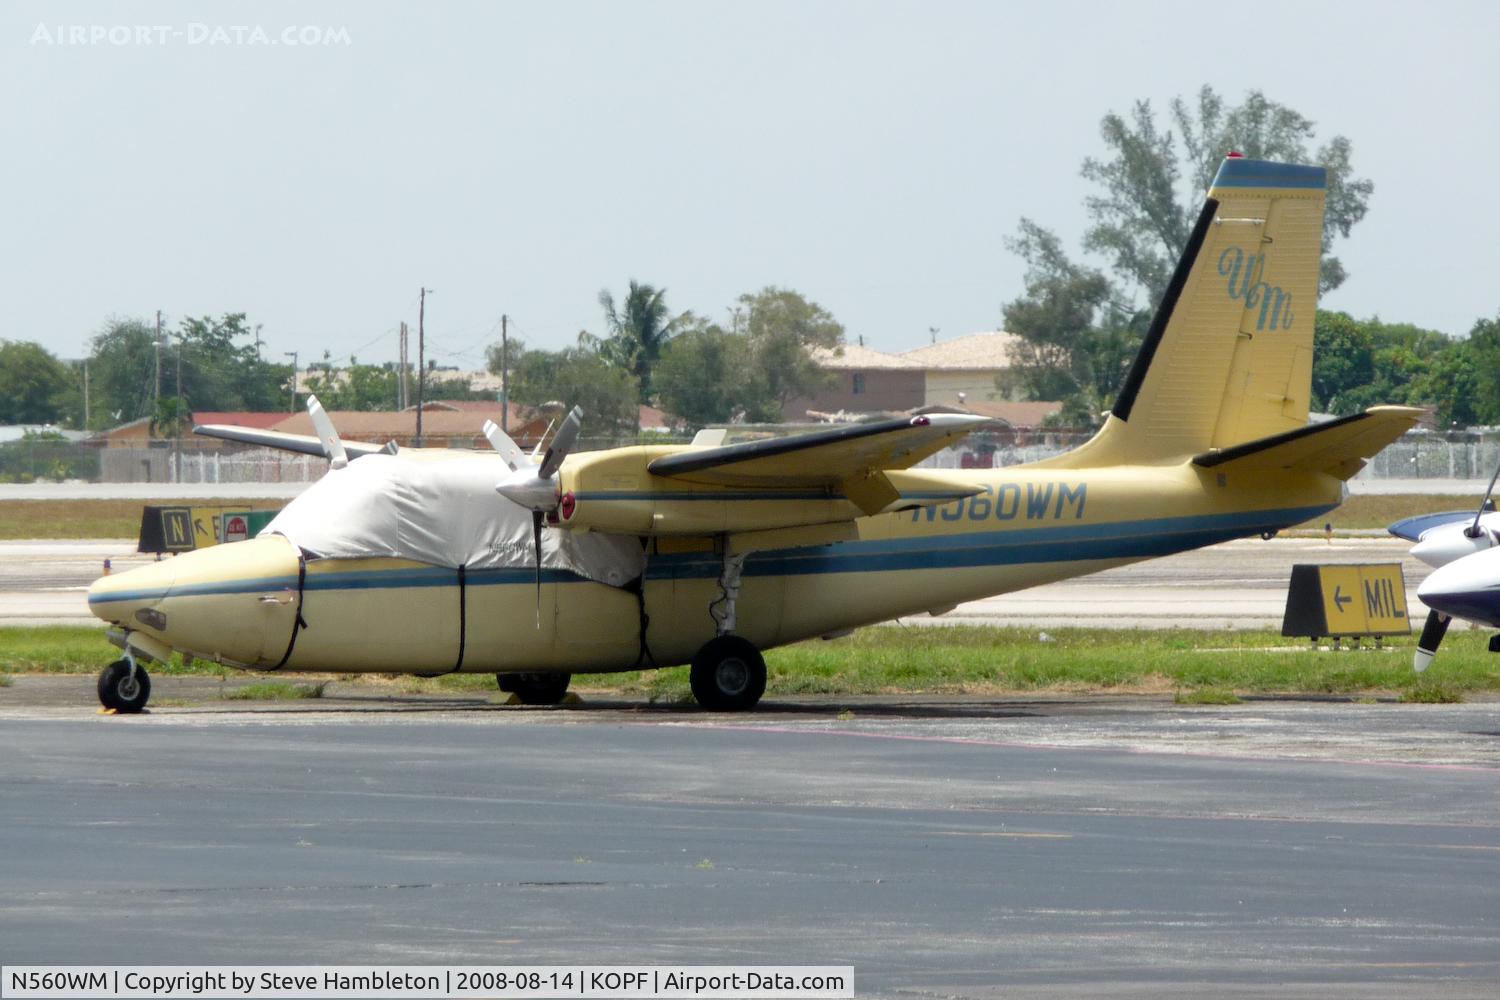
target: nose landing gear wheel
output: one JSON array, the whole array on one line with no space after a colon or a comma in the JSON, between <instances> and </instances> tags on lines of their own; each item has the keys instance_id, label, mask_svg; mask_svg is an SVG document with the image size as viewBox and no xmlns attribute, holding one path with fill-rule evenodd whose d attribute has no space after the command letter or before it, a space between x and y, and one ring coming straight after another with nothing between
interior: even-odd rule
<instances>
[{"instance_id":1,"label":"nose landing gear wheel","mask_svg":"<svg viewBox=\"0 0 1500 1000\"><path fill-rule=\"evenodd\" d=\"M571 673L498 673L495 678L501 691L515 694L524 705L554 705L559 703L566 694L571 678Z\"/></svg>"},{"instance_id":2,"label":"nose landing gear wheel","mask_svg":"<svg viewBox=\"0 0 1500 1000\"><path fill-rule=\"evenodd\" d=\"M693 658L690 673L690 685L695 698L702 707L711 711L745 711L754 707L764 693L767 677L764 659L753 644L738 636L726 635L717 637L704 645Z\"/></svg>"},{"instance_id":3,"label":"nose landing gear wheel","mask_svg":"<svg viewBox=\"0 0 1500 1000\"><path fill-rule=\"evenodd\" d=\"M103 706L122 714L132 714L142 712L149 698L151 687L148 672L137 663L132 676L131 663L126 659L120 659L106 667L101 673L98 680L98 695Z\"/></svg>"}]
</instances>

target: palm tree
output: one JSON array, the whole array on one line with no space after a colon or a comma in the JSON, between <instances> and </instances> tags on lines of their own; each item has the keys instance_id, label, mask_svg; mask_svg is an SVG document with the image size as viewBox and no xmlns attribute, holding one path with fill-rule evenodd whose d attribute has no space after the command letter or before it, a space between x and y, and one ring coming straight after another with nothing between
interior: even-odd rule
<instances>
[{"instance_id":1,"label":"palm tree","mask_svg":"<svg viewBox=\"0 0 1500 1000\"><path fill-rule=\"evenodd\" d=\"M632 373L639 382L639 402L648 403L651 398L651 373L666 342L674 333L677 319L671 319L664 299L665 289L658 289L631 279L623 310L617 310L614 299L607 289L599 291L599 302L604 311L609 336L601 348L601 353L609 363Z\"/></svg>"}]
</instances>

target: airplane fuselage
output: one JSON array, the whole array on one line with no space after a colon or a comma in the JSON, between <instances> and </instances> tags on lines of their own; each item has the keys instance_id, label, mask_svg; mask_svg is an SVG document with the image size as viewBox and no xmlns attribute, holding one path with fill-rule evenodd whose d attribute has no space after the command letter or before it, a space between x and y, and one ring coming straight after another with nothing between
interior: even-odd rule
<instances>
[{"instance_id":1,"label":"airplane fuselage","mask_svg":"<svg viewBox=\"0 0 1500 1000\"><path fill-rule=\"evenodd\" d=\"M235 665L264 669L435 674L449 672L603 672L685 663L717 630L710 608L721 594L722 540L707 536L652 539L642 588L623 590L553 569L543 571L540 595L530 566L462 571L393 558L306 559L279 534L204 550L100 581L89 592L95 614L184 653ZM982 493L947 505L858 518L852 540L754 552L745 557L736 631L762 649L1067 578L1122 564L1284 528L1330 510L1341 500L1341 482L1314 472L1235 476L1180 464L1080 470L1034 466L934 474L981 487Z\"/></svg>"}]
</instances>

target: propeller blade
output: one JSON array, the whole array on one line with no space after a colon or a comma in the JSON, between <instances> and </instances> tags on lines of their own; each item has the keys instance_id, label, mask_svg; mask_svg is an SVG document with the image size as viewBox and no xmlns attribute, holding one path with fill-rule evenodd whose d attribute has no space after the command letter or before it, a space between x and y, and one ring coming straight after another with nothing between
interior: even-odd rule
<instances>
[{"instance_id":1,"label":"propeller blade","mask_svg":"<svg viewBox=\"0 0 1500 1000\"><path fill-rule=\"evenodd\" d=\"M345 468L348 463L346 452L331 420L316 396L310 394L307 401L307 409L325 453L331 461L331 466L334 470Z\"/></svg>"},{"instance_id":2,"label":"propeller blade","mask_svg":"<svg viewBox=\"0 0 1500 1000\"><path fill-rule=\"evenodd\" d=\"M556 424L556 420L551 420L548 424L531 453L530 458L533 464L538 463L543 452L543 447Z\"/></svg>"},{"instance_id":3,"label":"propeller blade","mask_svg":"<svg viewBox=\"0 0 1500 1000\"><path fill-rule=\"evenodd\" d=\"M1424 672L1434 659L1441 642L1451 621L1450 617L1435 610L1431 610L1418 642L1418 646L1413 659L1414 670L1419 673Z\"/></svg>"},{"instance_id":4,"label":"propeller blade","mask_svg":"<svg viewBox=\"0 0 1500 1000\"><path fill-rule=\"evenodd\" d=\"M575 406L562 423L544 457L538 475L543 479L550 479L557 471L575 444L581 427L583 412L580 407Z\"/></svg>"},{"instance_id":5,"label":"propeller blade","mask_svg":"<svg viewBox=\"0 0 1500 1000\"><path fill-rule=\"evenodd\" d=\"M483 426L483 433L494 449L514 473L522 468L530 468L534 464L521 448L492 420L486 420Z\"/></svg>"},{"instance_id":6,"label":"propeller blade","mask_svg":"<svg viewBox=\"0 0 1500 1000\"><path fill-rule=\"evenodd\" d=\"M537 510L532 513L535 562L536 616L536 628L540 629L541 586L542 582L542 535L544 512Z\"/></svg>"}]
</instances>

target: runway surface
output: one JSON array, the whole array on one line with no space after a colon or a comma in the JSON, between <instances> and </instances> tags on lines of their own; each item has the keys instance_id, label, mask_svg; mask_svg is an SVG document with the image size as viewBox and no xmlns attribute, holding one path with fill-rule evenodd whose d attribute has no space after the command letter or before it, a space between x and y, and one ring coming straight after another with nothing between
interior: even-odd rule
<instances>
[{"instance_id":1,"label":"runway surface","mask_svg":"<svg viewBox=\"0 0 1500 1000\"><path fill-rule=\"evenodd\" d=\"M860 997L1141 996L1494 996L1500 989L1500 710L1491 705L1417 706L1258 702L1221 710L1114 699L1003 702L855 699L851 715L823 701L783 702L743 718L593 705L571 710L511 710L460 700L353 701L314 708L170 710L130 719L33 704L19 684L0 711L0 803L7 848L0 860L0 959L9 963L528 963L853 964Z\"/></svg>"},{"instance_id":2,"label":"runway surface","mask_svg":"<svg viewBox=\"0 0 1500 1000\"><path fill-rule=\"evenodd\" d=\"M1328 541L1309 537L1241 540L967 604L936 620L924 615L904 619L910 624L979 623L1037 626L1174 627L1240 628L1281 626L1291 566L1299 562L1401 562L1413 621L1419 628L1427 612L1416 599L1416 588L1430 569L1406 555L1409 544L1387 536L1359 536ZM86 587L101 574L104 558L110 558L116 573L154 558L134 552L134 540L0 542L0 624L102 624L87 611Z\"/></svg>"}]
</instances>

